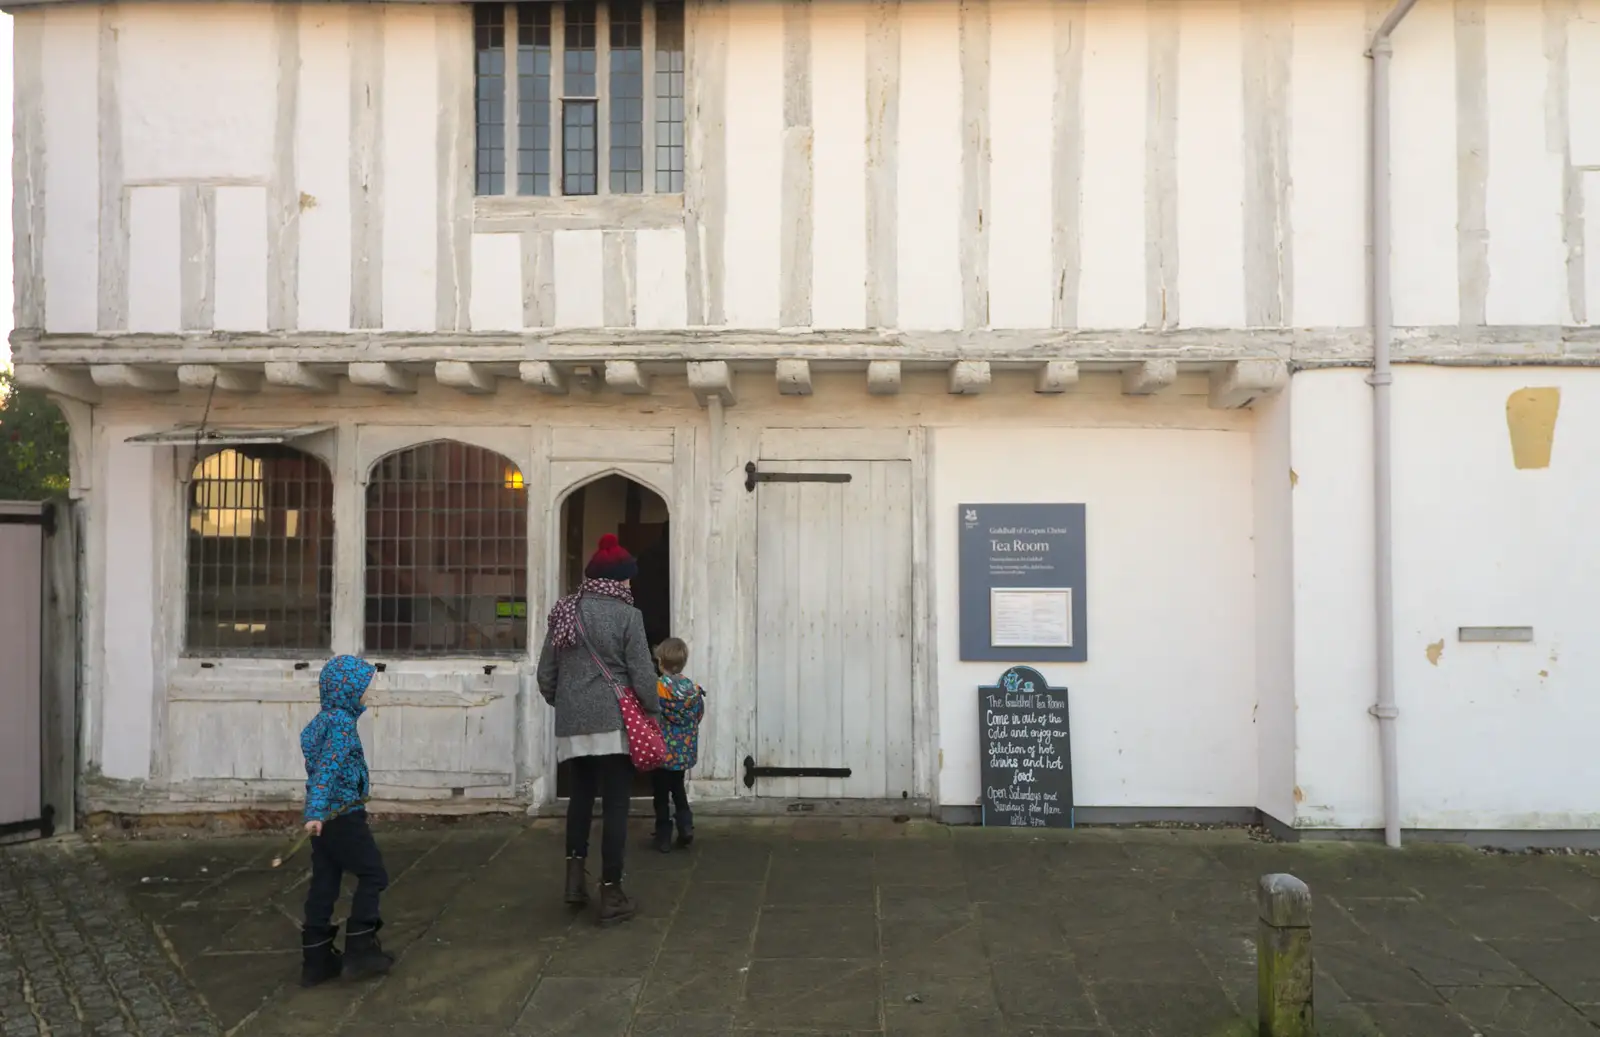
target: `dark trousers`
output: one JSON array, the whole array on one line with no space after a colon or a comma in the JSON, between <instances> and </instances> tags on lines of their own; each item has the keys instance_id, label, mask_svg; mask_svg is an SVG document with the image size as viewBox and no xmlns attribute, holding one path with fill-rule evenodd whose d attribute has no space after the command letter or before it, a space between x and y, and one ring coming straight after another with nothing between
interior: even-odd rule
<instances>
[{"instance_id":1,"label":"dark trousers","mask_svg":"<svg viewBox=\"0 0 1600 1037\"><path fill-rule=\"evenodd\" d=\"M388 886L388 878L381 855L369 827L366 811L358 810L324 822L321 835L310 839L312 873L305 906L305 922L308 927L324 927L330 924L335 906L340 894L343 875L348 871L357 877L349 918L352 923L375 923L380 921L380 896Z\"/></svg>"},{"instance_id":2,"label":"dark trousers","mask_svg":"<svg viewBox=\"0 0 1600 1037\"><path fill-rule=\"evenodd\" d=\"M602 799L602 883L621 882L627 835L627 822L634 771L629 756L622 754L580 757L571 758L572 789L567 816L567 857L587 858L594 803L597 793Z\"/></svg>"},{"instance_id":3,"label":"dark trousers","mask_svg":"<svg viewBox=\"0 0 1600 1037\"><path fill-rule=\"evenodd\" d=\"M681 834L691 833L693 826L693 815L687 799L684 771L661 768L651 772L657 832L665 832L671 829L674 820L668 806L675 809L677 830Z\"/></svg>"}]
</instances>

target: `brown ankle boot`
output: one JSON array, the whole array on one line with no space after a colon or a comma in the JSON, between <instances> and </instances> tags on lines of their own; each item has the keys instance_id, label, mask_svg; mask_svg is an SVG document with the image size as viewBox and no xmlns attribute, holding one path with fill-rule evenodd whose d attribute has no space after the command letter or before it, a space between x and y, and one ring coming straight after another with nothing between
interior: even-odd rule
<instances>
[{"instance_id":1,"label":"brown ankle boot","mask_svg":"<svg viewBox=\"0 0 1600 1037\"><path fill-rule=\"evenodd\" d=\"M624 922L632 918L637 910L637 902L626 894L619 883L602 883L600 890L600 906L598 920L600 926L610 926Z\"/></svg>"},{"instance_id":2,"label":"brown ankle boot","mask_svg":"<svg viewBox=\"0 0 1600 1037\"><path fill-rule=\"evenodd\" d=\"M589 896L586 885L586 862L583 858L569 857L566 861L565 903L579 908L588 904Z\"/></svg>"}]
</instances>

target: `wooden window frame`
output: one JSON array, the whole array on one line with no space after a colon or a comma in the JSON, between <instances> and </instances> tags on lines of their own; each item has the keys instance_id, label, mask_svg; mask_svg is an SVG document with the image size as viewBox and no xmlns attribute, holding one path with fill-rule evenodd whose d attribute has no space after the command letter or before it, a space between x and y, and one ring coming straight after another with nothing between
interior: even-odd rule
<instances>
[{"instance_id":1,"label":"wooden window frame","mask_svg":"<svg viewBox=\"0 0 1600 1037\"><path fill-rule=\"evenodd\" d=\"M550 9L550 51L549 188L546 194L518 194L520 149L519 3L495 4L503 13L503 170L500 194L479 193L477 130L478 126L477 19L474 15L474 150L473 184L476 216L490 218L564 211L576 205L580 218L586 208L611 203L653 224L653 217L682 211L683 184L674 192L657 191L656 138L663 124L657 122L657 0L640 0L642 19L641 51L643 180L641 192L613 192L610 147L611 121L610 57L611 25L609 0L593 0L596 16L596 93L592 96L569 96L564 88L566 1L537 0ZM594 103L596 110L596 189L593 193L565 194L563 113L566 102ZM687 151L687 113L685 109L683 136ZM687 24L683 44L687 69Z\"/></svg>"}]
</instances>

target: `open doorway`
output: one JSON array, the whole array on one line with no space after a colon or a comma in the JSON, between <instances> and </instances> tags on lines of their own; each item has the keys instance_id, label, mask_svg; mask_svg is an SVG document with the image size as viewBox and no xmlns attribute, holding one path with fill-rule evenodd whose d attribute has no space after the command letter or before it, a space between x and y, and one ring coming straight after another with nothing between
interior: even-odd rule
<instances>
[{"instance_id":1,"label":"open doorway","mask_svg":"<svg viewBox=\"0 0 1600 1037\"><path fill-rule=\"evenodd\" d=\"M670 516L665 500L651 489L625 476L612 474L574 490L563 503L560 516L561 556L560 574L562 595L576 590L583 577L583 569L602 535L610 532L638 559L639 571L632 584L635 603L642 613L646 635L651 648L672 634ZM563 763L557 770L557 797L570 795L570 767ZM635 795L649 795L648 775L635 776Z\"/></svg>"}]
</instances>

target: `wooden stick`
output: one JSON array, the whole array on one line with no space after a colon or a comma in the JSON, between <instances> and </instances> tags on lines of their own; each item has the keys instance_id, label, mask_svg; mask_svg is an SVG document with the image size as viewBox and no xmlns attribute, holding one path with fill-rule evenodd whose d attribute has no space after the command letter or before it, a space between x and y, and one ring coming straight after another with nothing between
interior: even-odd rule
<instances>
[{"instance_id":1,"label":"wooden stick","mask_svg":"<svg viewBox=\"0 0 1600 1037\"><path fill-rule=\"evenodd\" d=\"M304 845L310 837L310 831L303 831L286 851L274 857L271 862L271 867L275 869L281 867L285 862L293 857Z\"/></svg>"}]
</instances>

